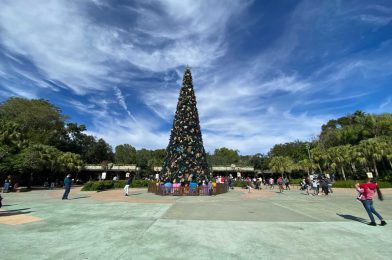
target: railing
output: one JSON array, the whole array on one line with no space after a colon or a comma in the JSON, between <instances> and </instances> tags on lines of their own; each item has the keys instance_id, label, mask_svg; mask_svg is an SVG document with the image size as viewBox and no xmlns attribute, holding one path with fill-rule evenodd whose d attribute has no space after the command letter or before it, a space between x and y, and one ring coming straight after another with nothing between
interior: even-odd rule
<instances>
[{"instance_id":1,"label":"railing","mask_svg":"<svg viewBox=\"0 0 392 260\"><path fill-rule=\"evenodd\" d=\"M229 188L227 184L217 183L210 191L207 186L186 186L188 185L183 186L179 185L180 186L166 186L162 183L149 183L148 192L163 196L169 195L174 196L203 196L216 195L228 192Z\"/></svg>"}]
</instances>

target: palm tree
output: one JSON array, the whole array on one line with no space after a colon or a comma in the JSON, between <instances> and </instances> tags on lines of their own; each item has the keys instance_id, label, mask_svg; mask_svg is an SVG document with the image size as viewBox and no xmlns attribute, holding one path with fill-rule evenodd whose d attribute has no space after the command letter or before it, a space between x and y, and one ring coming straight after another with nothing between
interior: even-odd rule
<instances>
[{"instance_id":1,"label":"palm tree","mask_svg":"<svg viewBox=\"0 0 392 260\"><path fill-rule=\"evenodd\" d=\"M360 142L360 143L357 147L357 151L359 152L359 156L363 162L366 162L366 165L371 165L375 173L376 177L378 177L377 162L381 160L382 158L382 153L381 155L382 147L382 141L378 138L372 138L370 139L364 140Z\"/></svg>"},{"instance_id":2,"label":"palm tree","mask_svg":"<svg viewBox=\"0 0 392 260\"><path fill-rule=\"evenodd\" d=\"M385 158L388 162L390 167L392 168L392 138L390 137L381 137L377 139L379 139L379 143L380 153L384 159Z\"/></svg>"},{"instance_id":3,"label":"palm tree","mask_svg":"<svg viewBox=\"0 0 392 260\"><path fill-rule=\"evenodd\" d=\"M83 162L79 154L72 153L70 152L65 152L67 153L62 153L59 158L60 170L61 172L66 173L77 173L81 170L83 166Z\"/></svg>"},{"instance_id":4,"label":"palm tree","mask_svg":"<svg viewBox=\"0 0 392 260\"><path fill-rule=\"evenodd\" d=\"M328 165L327 160L328 160L328 156L325 150L320 148L321 147L316 147L312 149L311 150L311 157L314 164L315 162L315 167L316 165L320 172L320 173L324 173L323 172L322 168L326 167Z\"/></svg>"},{"instance_id":5,"label":"palm tree","mask_svg":"<svg viewBox=\"0 0 392 260\"><path fill-rule=\"evenodd\" d=\"M283 175L286 171L286 173L291 173L292 169L293 171L294 165L293 161L290 157L284 156L274 156L276 157L272 157L269 163L269 166L273 172L279 173Z\"/></svg>"},{"instance_id":6,"label":"palm tree","mask_svg":"<svg viewBox=\"0 0 392 260\"><path fill-rule=\"evenodd\" d=\"M308 159L304 159L300 161L296 164L296 168L305 172L307 172L307 173L309 176L312 170L313 168L314 170L315 165Z\"/></svg>"},{"instance_id":7,"label":"palm tree","mask_svg":"<svg viewBox=\"0 0 392 260\"><path fill-rule=\"evenodd\" d=\"M341 173L344 180L346 180L346 176L344 168L346 164L351 166L351 155L350 157L351 151L351 145L340 145L342 146L338 146L332 147L327 150L328 158L329 163L331 168L335 169L339 169Z\"/></svg>"}]
</instances>

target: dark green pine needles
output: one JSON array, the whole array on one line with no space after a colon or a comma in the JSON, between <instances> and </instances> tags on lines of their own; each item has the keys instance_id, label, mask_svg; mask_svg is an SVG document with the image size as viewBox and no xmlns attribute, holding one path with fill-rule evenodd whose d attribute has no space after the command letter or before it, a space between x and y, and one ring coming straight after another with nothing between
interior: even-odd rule
<instances>
[{"instance_id":1,"label":"dark green pine needles","mask_svg":"<svg viewBox=\"0 0 392 260\"><path fill-rule=\"evenodd\" d=\"M186 67L184 73L183 82L178 101L177 108L172 127L169 144L166 150L166 156L161 174L161 179L167 180L168 178L171 182L174 178L177 182L182 180L187 181L199 181L205 179L209 179L209 170L205 151L203 145L202 136L200 128L199 119L196 103L196 99L193 88L191 71L189 67Z\"/></svg>"}]
</instances>

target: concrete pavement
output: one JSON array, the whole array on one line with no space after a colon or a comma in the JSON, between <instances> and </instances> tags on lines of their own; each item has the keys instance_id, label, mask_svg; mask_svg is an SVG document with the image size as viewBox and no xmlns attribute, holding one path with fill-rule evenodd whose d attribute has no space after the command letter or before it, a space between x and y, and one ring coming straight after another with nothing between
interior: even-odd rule
<instances>
[{"instance_id":1,"label":"concrete pavement","mask_svg":"<svg viewBox=\"0 0 392 260\"><path fill-rule=\"evenodd\" d=\"M210 197L163 197L148 193L145 189L132 189L129 197L124 197L121 189L101 192L85 192L72 188L69 201L61 201L62 190L46 190L23 193L12 193L4 194L3 207L0 213L0 254L2 259L193 259L332 259L363 259L367 258L390 259L392 254L392 190L384 190L385 200L381 202L375 200L375 207L388 222L387 226L367 227L368 217L360 202L356 201L354 190L336 189L332 196L309 196L296 189L280 194L275 190L250 191L237 189L228 193Z\"/></svg>"}]
</instances>

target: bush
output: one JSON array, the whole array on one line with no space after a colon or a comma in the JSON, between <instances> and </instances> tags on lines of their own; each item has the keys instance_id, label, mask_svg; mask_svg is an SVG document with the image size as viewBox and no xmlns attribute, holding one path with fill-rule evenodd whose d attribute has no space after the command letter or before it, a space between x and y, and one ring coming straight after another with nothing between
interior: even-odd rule
<instances>
[{"instance_id":1,"label":"bush","mask_svg":"<svg viewBox=\"0 0 392 260\"><path fill-rule=\"evenodd\" d=\"M289 179L289 182L292 186L292 184L297 185L301 184L299 183L302 182L303 178L292 178L294 179Z\"/></svg>"},{"instance_id":2,"label":"bush","mask_svg":"<svg viewBox=\"0 0 392 260\"><path fill-rule=\"evenodd\" d=\"M236 182L235 180L234 186L237 187L243 187L241 188L247 187L248 183L245 181L237 180Z\"/></svg>"},{"instance_id":3,"label":"bush","mask_svg":"<svg viewBox=\"0 0 392 260\"><path fill-rule=\"evenodd\" d=\"M148 187L148 184L151 182L147 180L134 180L132 183L131 187L133 188L137 188ZM124 184L125 186L125 183Z\"/></svg>"},{"instance_id":4,"label":"bush","mask_svg":"<svg viewBox=\"0 0 392 260\"><path fill-rule=\"evenodd\" d=\"M114 181L110 180L107 180L103 181L90 181L84 184L82 191L100 191L110 189L123 188L125 185L127 181L125 180ZM148 187L149 181L147 180L134 180L132 183L131 187L134 188Z\"/></svg>"},{"instance_id":5,"label":"bush","mask_svg":"<svg viewBox=\"0 0 392 260\"><path fill-rule=\"evenodd\" d=\"M114 181L90 181L86 183L85 183L82 189L82 191L99 191L108 189L112 189L114 186Z\"/></svg>"}]
</instances>

